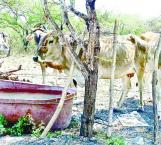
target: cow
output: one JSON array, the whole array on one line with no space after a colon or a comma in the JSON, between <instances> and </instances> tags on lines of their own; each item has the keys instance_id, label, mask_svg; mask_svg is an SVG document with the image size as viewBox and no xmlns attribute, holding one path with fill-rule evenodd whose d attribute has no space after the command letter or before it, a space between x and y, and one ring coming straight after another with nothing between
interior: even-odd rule
<instances>
[{"instance_id":1,"label":"cow","mask_svg":"<svg viewBox=\"0 0 161 145\"><path fill-rule=\"evenodd\" d=\"M9 56L10 54L9 40L8 36L3 32L0 32L0 55L4 55L5 53L5 56Z\"/></svg>"},{"instance_id":2,"label":"cow","mask_svg":"<svg viewBox=\"0 0 161 145\"><path fill-rule=\"evenodd\" d=\"M120 99L118 103L118 107L121 107L124 99L127 94L131 88L131 83L130 79L134 76L135 70L135 45L128 39L130 39L130 35L125 35L127 36L118 36L117 42L117 50L116 63L115 78L117 79L121 78L123 82L123 90ZM42 62L53 68L58 70L59 71L64 71L68 73L72 62L73 61L71 57L67 51L67 49L65 45L59 45L62 43L60 38L58 37L57 33L52 33L52 35L51 35L50 31L47 35L45 35L43 40L37 51L39 55L35 56L37 62ZM110 79L111 75L112 54L113 40L113 36L107 36L101 38L100 43L101 47L99 55L96 57L99 59L98 74L99 79ZM86 60L86 50L81 50L78 55L81 60L85 62ZM143 109L143 104L141 104L141 109ZM43 61L40 60L43 58Z\"/></svg>"},{"instance_id":3,"label":"cow","mask_svg":"<svg viewBox=\"0 0 161 145\"><path fill-rule=\"evenodd\" d=\"M141 33L140 37L135 36L131 36L130 41L135 45L136 49L135 55L136 67L136 72L139 72L137 73L139 84L140 84L139 88L141 93L143 89L143 81L145 73L145 72L152 73L154 70L154 55L158 44L159 38L159 34L157 33L151 32L147 32L142 34ZM159 56L158 67L158 74L157 89L157 93L158 111L160 117L161 115L161 52Z\"/></svg>"},{"instance_id":4,"label":"cow","mask_svg":"<svg viewBox=\"0 0 161 145\"><path fill-rule=\"evenodd\" d=\"M60 57L60 59L58 58L62 54L58 54L61 53L60 49L63 49L60 43L55 42L53 41L57 41L56 38L53 38L52 34L57 32L53 31L47 32L48 31L41 27L37 27L39 28L34 28L34 29L31 34L28 35L26 39L29 41L33 40L34 39L36 43L37 47L36 54L33 58L34 61L40 64L42 72L42 79L43 77L42 83L45 84L46 68L49 67L55 69L59 73L63 72L63 70L67 70L63 67L67 67L66 65L65 64L66 62L64 58ZM53 42L59 49L53 49L52 46ZM77 84L77 83L75 79L73 77L73 83L76 88ZM63 62L60 62L64 64L63 66L62 68L62 65L59 65L59 61L63 60ZM57 50L55 51L53 53L53 50ZM57 55L58 57L56 57ZM57 81L56 82L57 84Z\"/></svg>"}]
</instances>

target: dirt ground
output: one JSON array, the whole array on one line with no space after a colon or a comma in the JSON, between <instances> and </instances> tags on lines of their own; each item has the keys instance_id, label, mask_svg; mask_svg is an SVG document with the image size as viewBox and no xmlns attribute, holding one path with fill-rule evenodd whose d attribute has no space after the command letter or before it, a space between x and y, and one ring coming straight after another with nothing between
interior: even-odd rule
<instances>
[{"instance_id":1,"label":"dirt ground","mask_svg":"<svg viewBox=\"0 0 161 145\"><path fill-rule=\"evenodd\" d=\"M120 135L124 137L127 145L131 145L135 144L142 145L148 145L152 144L153 136L153 114L152 110L151 91L150 85L145 87L144 91L144 95L145 111L143 112L137 112L138 107L139 105L138 88L136 85L136 79L135 76L132 80L132 88L127 97L120 111L114 111L114 118L113 116L114 124L113 131L115 135ZM40 66L32 60L32 56L12 56L3 59L4 61L1 68L0 67L0 72L4 72L10 70L16 69L20 65L22 65L22 70L14 73L13 76L18 76L19 81L24 80L29 81L33 83L40 83L41 85L42 79ZM108 93L109 87L109 80L99 80L98 84L97 93L96 105L95 122L94 127L95 131L105 131L105 133L107 129L108 111L108 105L109 97ZM78 87L77 97L74 99L73 112L73 118L77 120L80 124L80 118L82 113L83 107L83 100L84 88ZM85 141L79 137L73 142L68 141L63 144L102 144L102 143L94 139L90 141ZM121 94L121 80L115 80L115 88L114 107L118 101ZM47 84L54 85L56 77L56 72L51 69L47 69ZM6 144L15 144L15 138L7 136L7 137L0 137L0 145L5 143ZM127 125L131 123L130 114L134 114L138 115L141 123L140 127L138 124L129 126ZM65 84L67 75L61 73L58 77L58 85L62 86ZM17 144L25 144L25 140L20 138L17 140ZM50 139L45 143L45 140L37 142L37 144L42 144L42 142L45 144L50 144ZM79 135L79 130L73 130L74 135ZM36 140L32 140L27 144L36 144ZM120 120L123 116L127 116L123 122ZM161 135L159 135L159 140L161 145ZM146 123L146 126L142 125L142 122ZM5 138L8 138L9 141L7 143ZM158 133L161 134L161 128ZM151 84L149 83L146 82L146 84ZM158 123L161 125L161 122ZM68 133L68 129L66 132ZM59 143L59 139L57 139Z\"/></svg>"}]
</instances>

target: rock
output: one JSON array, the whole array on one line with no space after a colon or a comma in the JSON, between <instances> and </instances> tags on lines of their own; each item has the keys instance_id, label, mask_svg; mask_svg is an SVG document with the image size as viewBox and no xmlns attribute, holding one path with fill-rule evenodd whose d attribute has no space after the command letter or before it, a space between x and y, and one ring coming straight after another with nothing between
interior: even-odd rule
<instances>
[{"instance_id":1,"label":"rock","mask_svg":"<svg viewBox=\"0 0 161 145\"><path fill-rule=\"evenodd\" d=\"M139 136L138 137L131 139L130 140L130 141L125 144L127 145L145 145L144 142L144 138Z\"/></svg>"}]
</instances>

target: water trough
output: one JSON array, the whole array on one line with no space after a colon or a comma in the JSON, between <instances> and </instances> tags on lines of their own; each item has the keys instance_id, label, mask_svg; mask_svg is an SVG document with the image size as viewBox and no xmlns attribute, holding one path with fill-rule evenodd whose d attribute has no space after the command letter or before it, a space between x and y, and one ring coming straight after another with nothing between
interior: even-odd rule
<instances>
[{"instance_id":1,"label":"water trough","mask_svg":"<svg viewBox=\"0 0 161 145\"><path fill-rule=\"evenodd\" d=\"M0 114L3 114L9 122L10 121L14 122L16 121L22 116L23 116L29 113L31 114L36 123L40 123L42 120L46 126L55 111L61 97L62 91L63 91L63 87L55 86L42 85L23 82L14 81L0 80ZM52 130L61 129L67 128L69 124L71 119L72 113L73 98L77 92L73 89L68 89L65 102L63 107L55 123L52 127Z\"/></svg>"}]
</instances>

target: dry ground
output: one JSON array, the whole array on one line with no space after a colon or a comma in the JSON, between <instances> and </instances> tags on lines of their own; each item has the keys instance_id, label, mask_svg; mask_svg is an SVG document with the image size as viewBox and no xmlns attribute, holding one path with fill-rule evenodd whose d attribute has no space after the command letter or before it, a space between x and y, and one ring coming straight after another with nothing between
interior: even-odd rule
<instances>
[{"instance_id":1,"label":"dry ground","mask_svg":"<svg viewBox=\"0 0 161 145\"><path fill-rule=\"evenodd\" d=\"M129 114L134 111L138 111L137 110L139 103L138 93L138 89L136 86L136 80L135 76L132 80L133 84L132 85L132 89L128 95L128 98L126 99L124 104L120 112L114 112L114 132L116 135L120 135L126 138L126 144L129 145L138 142L138 144L152 144L153 117L152 113L151 92L151 88L148 86L145 87L144 94L145 111L143 112L139 112L139 115L146 121L149 126L147 127L131 127L123 126L120 122L118 118L120 115L125 114ZM17 68L18 68L19 65L22 65L22 70L19 71L14 73L15 76L18 76L19 80L28 80L34 83L41 83L42 80L40 68L38 64L32 61L32 56L10 56L12 57L5 58L2 66L0 69L3 72ZM107 123L108 117L107 118L108 110L108 91L109 81L105 80L99 80L98 84L98 88L96 104L95 123L94 127L96 132L97 131L106 131L107 127ZM74 99L73 112L73 118L78 119L76 120L80 121L80 117L83 109L83 96L84 88L78 87L78 94L76 98ZM115 96L114 101L115 105L118 100L121 93L121 80L116 80L115 83ZM47 84L52 85L55 83L56 74L52 69L48 69L47 76ZM65 84L66 79L66 75L62 74L60 76L59 74L58 84L62 86ZM75 130L77 131L73 131L73 133L78 134L80 130ZM12 141L7 143L9 144L9 143L13 144L12 139L9 139ZM98 143L94 142L90 141L92 142L90 143L96 144ZM0 139L4 140L6 138L4 137ZM89 144L89 142L87 143L82 143L85 144ZM146 84L150 84L147 81Z\"/></svg>"}]
</instances>

